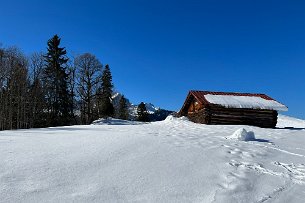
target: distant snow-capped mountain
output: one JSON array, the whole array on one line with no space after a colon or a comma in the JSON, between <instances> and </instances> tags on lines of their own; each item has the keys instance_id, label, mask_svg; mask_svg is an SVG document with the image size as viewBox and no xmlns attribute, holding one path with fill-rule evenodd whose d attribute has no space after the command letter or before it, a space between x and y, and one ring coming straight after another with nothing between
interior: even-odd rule
<instances>
[{"instance_id":1,"label":"distant snow-capped mountain","mask_svg":"<svg viewBox=\"0 0 305 203\"><path fill-rule=\"evenodd\" d=\"M151 121L158 121L163 120L170 114L174 112L172 111L166 110L159 107L155 107L155 105L151 103L146 103L144 102L145 105ZM137 116L137 109L139 104L132 104L126 97L129 111L129 115L131 120L135 120ZM112 96L112 102L114 106L115 110L119 108L119 102L122 96L122 94L118 92L114 92Z\"/></svg>"}]
</instances>

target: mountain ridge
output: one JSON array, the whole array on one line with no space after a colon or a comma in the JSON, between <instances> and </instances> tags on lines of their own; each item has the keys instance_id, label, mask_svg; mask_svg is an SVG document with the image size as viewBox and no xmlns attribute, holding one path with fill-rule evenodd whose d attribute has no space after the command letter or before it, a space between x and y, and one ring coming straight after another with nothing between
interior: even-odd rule
<instances>
[{"instance_id":1,"label":"mountain ridge","mask_svg":"<svg viewBox=\"0 0 305 203\"><path fill-rule=\"evenodd\" d=\"M149 115L149 120L152 121L158 121L165 120L165 118L169 115L174 113L174 111L168 110L158 107L157 107L153 104L148 102L144 102L145 106L146 106L147 112ZM136 120L137 118L137 109L139 104L135 104L131 103L129 99L125 98L127 99L127 103L129 115L129 119L132 120ZM123 94L117 91L116 90L113 94L111 99L115 109L119 109L119 102Z\"/></svg>"}]
</instances>

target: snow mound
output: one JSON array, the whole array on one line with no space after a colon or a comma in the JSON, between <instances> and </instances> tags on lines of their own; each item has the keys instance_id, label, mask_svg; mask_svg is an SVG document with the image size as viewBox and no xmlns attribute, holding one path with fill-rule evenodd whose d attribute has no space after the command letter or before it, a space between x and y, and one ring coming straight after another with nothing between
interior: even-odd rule
<instances>
[{"instance_id":1,"label":"snow mound","mask_svg":"<svg viewBox=\"0 0 305 203\"><path fill-rule=\"evenodd\" d=\"M278 116L277 125L276 127L281 128L305 128L305 121L300 119L284 115L279 114Z\"/></svg>"},{"instance_id":2,"label":"snow mound","mask_svg":"<svg viewBox=\"0 0 305 203\"><path fill-rule=\"evenodd\" d=\"M230 139L236 139L242 141L251 141L255 140L255 136L253 131L247 131L243 128L241 128L237 130L229 137L227 138Z\"/></svg>"},{"instance_id":3,"label":"snow mound","mask_svg":"<svg viewBox=\"0 0 305 203\"><path fill-rule=\"evenodd\" d=\"M142 122L133 121L118 119L113 118L109 117L110 118L101 118L97 120L93 121L91 125L137 125L141 123Z\"/></svg>"},{"instance_id":4,"label":"snow mound","mask_svg":"<svg viewBox=\"0 0 305 203\"><path fill-rule=\"evenodd\" d=\"M189 119L188 118L184 116L180 117L175 117L171 115L168 115L170 116L166 116L168 117L164 120L168 122L169 121L189 121Z\"/></svg>"},{"instance_id":5,"label":"snow mound","mask_svg":"<svg viewBox=\"0 0 305 203\"><path fill-rule=\"evenodd\" d=\"M176 119L174 116L170 115L166 117L168 118L165 119L165 121L172 121Z\"/></svg>"},{"instance_id":6,"label":"snow mound","mask_svg":"<svg viewBox=\"0 0 305 203\"><path fill-rule=\"evenodd\" d=\"M187 117L183 116L178 119L184 121L189 121L189 119Z\"/></svg>"}]
</instances>

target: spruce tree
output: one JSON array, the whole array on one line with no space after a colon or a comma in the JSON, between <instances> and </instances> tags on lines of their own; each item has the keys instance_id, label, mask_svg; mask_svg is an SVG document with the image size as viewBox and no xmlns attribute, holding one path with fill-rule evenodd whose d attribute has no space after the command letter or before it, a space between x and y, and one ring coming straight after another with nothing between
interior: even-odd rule
<instances>
[{"instance_id":1,"label":"spruce tree","mask_svg":"<svg viewBox=\"0 0 305 203\"><path fill-rule=\"evenodd\" d=\"M121 98L120 97L119 106L119 111L118 115L119 113L118 117L119 119L128 120L129 115L128 113L128 109L127 100L124 96L123 94Z\"/></svg>"},{"instance_id":2,"label":"spruce tree","mask_svg":"<svg viewBox=\"0 0 305 203\"><path fill-rule=\"evenodd\" d=\"M138 113L137 119L138 121L147 122L149 121L147 110L145 105L142 101L138 106L137 111L137 115Z\"/></svg>"},{"instance_id":3,"label":"spruce tree","mask_svg":"<svg viewBox=\"0 0 305 203\"><path fill-rule=\"evenodd\" d=\"M112 90L113 86L112 81L112 77L110 69L108 64L106 64L102 74L102 81L101 88L99 88L99 116L103 118L112 117L114 114L114 108L112 103L111 102Z\"/></svg>"},{"instance_id":4,"label":"spruce tree","mask_svg":"<svg viewBox=\"0 0 305 203\"><path fill-rule=\"evenodd\" d=\"M49 40L47 44L48 46L46 55L44 55L46 66L44 72L44 86L46 93L46 99L48 111L48 121L49 125L53 126L62 125L69 125L71 121L71 99L70 94L68 88L68 75L66 72L66 66L68 59L66 56L66 52L65 48L59 47L61 39L57 35L53 35L55 36Z\"/></svg>"}]
</instances>

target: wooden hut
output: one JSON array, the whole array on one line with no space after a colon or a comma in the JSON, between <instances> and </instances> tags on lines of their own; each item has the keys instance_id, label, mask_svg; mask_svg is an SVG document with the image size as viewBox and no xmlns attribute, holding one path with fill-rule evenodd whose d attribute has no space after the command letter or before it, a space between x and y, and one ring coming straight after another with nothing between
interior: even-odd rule
<instances>
[{"instance_id":1,"label":"wooden hut","mask_svg":"<svg viewBox=\"0 0 305 203\"><path fill-rule=\"evenodd\" d=\"M237 93L229 92L192 91L190 91L181 109L178 114L180 116L187 116L192 121L197 123L210 124L246 125L250 125L268 128L274 128L277 123L277 119L278 111L288 111L287 107L268 96L264 94Z\"/></svg>"}]
</instances>

